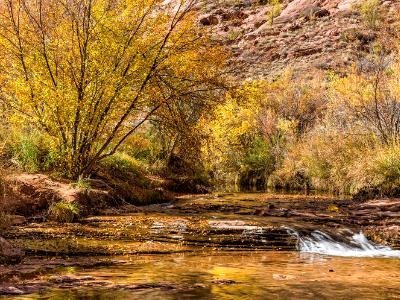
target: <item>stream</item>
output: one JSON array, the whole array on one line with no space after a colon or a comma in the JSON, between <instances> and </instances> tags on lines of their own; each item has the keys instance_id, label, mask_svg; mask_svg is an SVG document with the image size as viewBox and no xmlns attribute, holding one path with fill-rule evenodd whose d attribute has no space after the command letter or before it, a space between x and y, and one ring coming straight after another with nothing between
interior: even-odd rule
<instances>
[{"instance_id":1,"label":"stream","mask_svg":"<svg viewBox=\"0 0 400 300\"><path fill-rule=\"evenodd\" d=\"M29 255L22 264L2 273L4 285L0 287L1 299L88 299L92 300L115 299L400 299L400 250L371 241L362 231L363 227L344 222L341 214L348 215L345 204L350 202L346 199L339 200L328 197L258 194L228 194L221 196L203 196L183 197L174 203L145 207L137 212L111 212L107 215L86 218L79 223L64 224L32 222L10 232L7 237L11 242L23 247ZM335 203L342 212L332 212L325 210ZM325 216L327 225L321 225L320 219Z\"/></svg>"}]
</instances>

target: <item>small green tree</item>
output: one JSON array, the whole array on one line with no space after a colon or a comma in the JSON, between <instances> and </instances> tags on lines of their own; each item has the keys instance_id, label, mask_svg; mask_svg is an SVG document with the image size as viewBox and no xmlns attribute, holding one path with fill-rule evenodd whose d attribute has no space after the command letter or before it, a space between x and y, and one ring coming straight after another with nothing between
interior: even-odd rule
<instances>
[{"instance_id":1,"label":"small green tree","mask_svg":"<svg viewBox=\"0 0 400 300\"><path fill-rule=\"evenodd\" d=\"M377 29L382 16L381 17L380 6L380 0L366 0L361 4L360 11L361 15L367 27L373 30Z\"/></svg>"},{"instance_id":2,"label":"small green tree","mask_svg":"<svg viewBox=\"0 0 400 300\"><path fill-rule=\"evenodd\" d=\"M272 26L274 22L275 17L279 16L281 12L281 0L272 0L271 3L271 8L268 14L268 17L270 25Z\"/></svg>"}]
</instances>

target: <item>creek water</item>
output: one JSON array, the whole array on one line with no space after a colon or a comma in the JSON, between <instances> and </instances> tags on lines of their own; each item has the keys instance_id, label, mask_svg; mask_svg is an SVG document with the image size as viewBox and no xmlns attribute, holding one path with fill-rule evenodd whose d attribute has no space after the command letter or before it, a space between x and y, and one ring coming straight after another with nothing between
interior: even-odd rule
<instances>
[{"instance_id":1,"label":"creek water","mask_svg":"<svg viewBox=\"0 0 400 300\"><path fill-rule=\"evenodd\" d=\"M110 281L116 284L149 283L164 284L164 287L133 289L110 288L99 286L95 287L51 289L43 293L15 297L9 299L95 299L99 300L108 299L400 299L400 260L376 258L350 258L323 256L317 254L269 251L264 253L242 252L190 254L156 255L145 255L120 258L123 262L119 266L83 269L67 268L58 272L78 276L88 276L97 282Z\"/></svg>"},{"instance_id":2,"label":"creek water","mask_svg":"<svg viewBox=\"0 0 400 300\"><path fill-rule=\"evenodd\" d=\"M297 250L303 253L311 253L335 256L350 257L372 257L395 258L400 259L400 250L394 250L386 246L376 244L368 240L362 232L354 233L348 230L345 230L345 235L339 232L335 236L331 236L327 233L320 230L315 230L305 236L295 230L288 228L288 232L297 238L298 240Z\"/></svg>"},{"instance_id":3,"label":"creek water","mask_svg":"<svg viewBox=\"0 0 400 300\"><path fill-rule=\"evenodd\" d=\"M104 300L129 299L315 299L400 299L400 251L371 242L360 232L354 229L333 227L327 230L317 222L306 222L302 219L291 220L281 214L280 207L294 206L296 199L284 195L274 198L263 195L241 195L210 198L183 199L177 203L149 208L139 213L89 218L79 224L58 225L54 224L30 224L13 235L14 241L33 253L55 257L73 255L71 261L89 258L96 261L111 260L113 264L84 266L77 264L63 264L47 273L43 272L33 279L18 284L35 285L51 282L58 282L36 292L24 295L4 296L0 298L17 300L38 299ZM269 208L272 216L259 216L251 210L260 210L260 203Z\"/></svg>"}]
</instances>

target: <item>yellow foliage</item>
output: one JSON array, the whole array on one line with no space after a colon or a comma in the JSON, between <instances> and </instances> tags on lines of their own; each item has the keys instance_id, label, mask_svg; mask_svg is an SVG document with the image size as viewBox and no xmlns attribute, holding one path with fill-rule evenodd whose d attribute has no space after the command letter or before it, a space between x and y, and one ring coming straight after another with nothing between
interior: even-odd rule
<instances>
[{"instance_id":1,"label":"yellow foliage","mask_svg":"<svg viewBox=\"0 0 400 300\"><path fill-rule=\"evenodd\" d=\"M245 148L249 143L251 138L257 131L257 117L260 107L260 87L264 83L258 82L246 83L243 88L238 90L233 93L227 94L225 102L217 107L211 120L207 118L203 119L203 125L210 138L207 146L203 149L209 159L209 169L213 165L219 168L227 164L229 169L235 169L240 157L244 155Z\"/></svg>"},{"instance_id":2,"label":"yellow foliage","mask_svg":"<svg viewBox=\"0 0 400 300\"><path fill-rule=\"evenodd\" d=\"M263 167L265 175L270 174L284 154L286 145L291 141L295 141L311 128L321 115L324 109L325 101L323 89L320 85L313 84L307 85L294 80L291 70L287 70L282 76L273 82L259 81L247 82L240 88L228 94L224 103L218 106L212 118L203 120L203 126L208 132L210 139L204 150L208 164L208 168L219 174L243 172L257 174L261 176L260 172Z\"/></svg>"},{"instance_id":3,"label":"yellow foliage","mask_svg":"<svg viewBox=\"0 0 400 300\"><path fill-rule=\"evenodd\" d=\"M332 204L330 204L327 208L328 211L331 212L336 212L336 213L340 211L340 210L336 205Z\"/></svg>"},{"instance_id":4,"label":"yellow foliage","mask_svg":"<svg viewBox=\"0 0 400 300\"><path fill-rule=\"evenodd\" d=\"M0 82L2 89L2 99L13 110L9 120L18 126L37 127L57 141L59 151L65 159L67 174L73 177L89 172L97 161L114 153L130 134L153 115L158 114L163 117L175 118L171 112L177 107L207 106L217 99L221 87L220 74L223 67L225 54L217 47L210 46L205 35L197 33L193 11L194 1L183 0L169 4L148 0L126 0L118 1L96 0L38 0L4 0L0 8Z\"/></svg>"},{"instance_id":5,"label":"yellow foliage","mask_svg":"<svg viewBox=\"0 0 400 300\"><path fill-rule=\"evenodd\" d=\"M371 64L373 69L368 72L362 72L355 69L346 77L342 78L335 78L331 84L331 112L340 111L341 113L335 116L331 115L332 119L336 118L340 122L347 124L347 131L351 130L353 134L359 134L366 135L373 134L384 143L388 143L398 140L400 132L399 126L397 125L400 120L400 64L398 61L388 66L386 60L383 56L376 61L372 61Z\"/></svg>"}]
</instances>

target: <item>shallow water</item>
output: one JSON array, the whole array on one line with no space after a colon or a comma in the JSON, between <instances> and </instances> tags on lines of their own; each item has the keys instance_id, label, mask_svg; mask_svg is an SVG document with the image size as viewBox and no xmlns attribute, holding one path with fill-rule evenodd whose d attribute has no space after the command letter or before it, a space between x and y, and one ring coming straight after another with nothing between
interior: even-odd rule
<instances>
[{"instance_id":1,"label":"shallow water","mask_svg":"<svg viewBox=\"0 0 400 300\"><path fill-rule=\"evenodd\" d=\"M342 217L346 215L346 199L339 200L326 196L317 196L262 194L228 194L184 198L169 204L144 207L140 212L90 217L74 224L30 223L19 227L9 233L8 239L32 255L22 268L35 270L34 274L22 281L18 279L13 281L13 273L4 277L11 281L10 286L23 289L31 286L42 292L16 296L5 296L0 298L17 300L30 299L87 299L91 300L122 299L297 299L400 299L400 251L377 245L366 240L357 227L345 228L340 223ZM340 213L328 209L332 203L340 207ZM303 252L296 251L296 245ZM111 260L111 264L101 264Z\"/></svg>"},{"instance_id":2,"label":"shallow water","mask_svg":"<svg viewBox=\"0 0 400 300\"><path fill-rule=\"evenodd\" d=\"M400 260L380 258L344 258L302 253L270 251L266 252L217 252L194 254L147 255L117 257L124 262L116 266L84 269L74 268L59 269L59 273L80 277L87 276L94 282L103 282L104 287L81 287L50 290L42 294L35 294L6 298L11 299L94 299L98 300L109 299L400 299ZM119 288L114 285L130 285L150 282L164 287L135 289Z\"/></svg>"}]
</instances>

